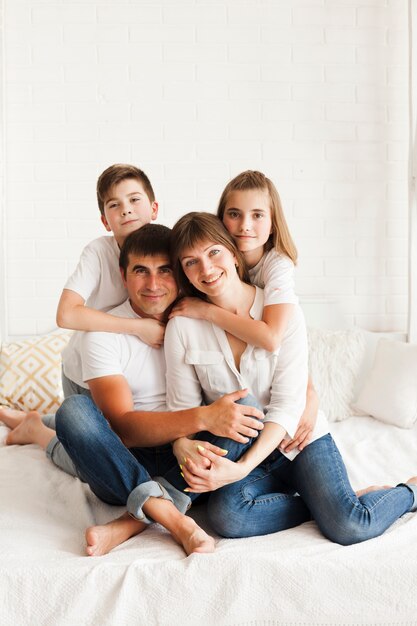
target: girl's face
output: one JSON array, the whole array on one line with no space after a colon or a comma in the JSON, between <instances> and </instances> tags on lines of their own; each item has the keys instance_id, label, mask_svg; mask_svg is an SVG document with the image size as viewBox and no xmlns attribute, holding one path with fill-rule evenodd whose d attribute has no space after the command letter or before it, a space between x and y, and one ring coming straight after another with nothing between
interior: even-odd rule
<instances>
[{"instance_id":1,"label":"girl's face","mask_svg":"<svg viewBox=\"0 0 417 626\"><path fill-rule=\"evenodd\" d=\"M223 217L223 222L226 228L234 239L239 250L243 253L258 251L262 255L264 247L272 231L271 211L269 194L266 190L258 189L245 190L233 191L229 196L227 200Z\"/></svg>"},{"instance_id":2,"label":"girl's face","mask_svg":"<svg viewBox=\"0 0 417 626\"><path fill-rule=\"evenodd\" d=\"M237 261L235 256L224 245L214 243L208 240L204 240L191 248L186 248L180 255L180 261L184 272L189 281L196 289L209 297L209 299L217 297L227 290L229 294L230 287L235 280L240 280L236 270Z\"/></svg>"}]
</instances>

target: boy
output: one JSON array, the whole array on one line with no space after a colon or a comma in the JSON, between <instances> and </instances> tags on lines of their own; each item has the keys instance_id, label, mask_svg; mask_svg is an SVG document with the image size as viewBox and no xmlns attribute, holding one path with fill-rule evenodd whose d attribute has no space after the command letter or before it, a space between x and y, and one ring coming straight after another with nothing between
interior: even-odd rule
<instances>
[{"instance_id":1,"label":"boy","mask_svg":"<svg viewBox=\"0 0 417 626\"><path fill-rule=\"evenodd\" d=\"M154 319L131 319L117 317L106 312L120 304L126 299L127 293L120 276L119 265L120 248L128 234L157 218L158 207L152 186L146 174L135 166L126 164L115 164L106 169L99 177L97 183L97 198L103 224L107 231L113 233L113 237L101 237L93 241L84 248L77 267L66 283L59 302L57 312L57 322L58 326L79 331L96 331L122 333L135 335L152 347L162 346L165 326ZM62 355L63 366L62 379L65 397L77 393L82 393L88 386L82 381L81 370L80 348L81 334L75 333Z\"/></svg>"}]
</instances>

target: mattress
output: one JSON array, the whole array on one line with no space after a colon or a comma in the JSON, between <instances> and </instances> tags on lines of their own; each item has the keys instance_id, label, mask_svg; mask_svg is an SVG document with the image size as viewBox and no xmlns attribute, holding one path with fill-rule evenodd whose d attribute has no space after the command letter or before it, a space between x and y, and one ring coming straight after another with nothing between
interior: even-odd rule
<instances>
[{"instance_id":1,"label":"mattress","mask_svg":"<svg viewBox=\"0 0 417 626\"><path fill-rule=\"evenodd\" d=\"M4 626L136 625L141 624L160 626L208 624L224 625L385 624L417 624L417 514L407 513L380 537L361 544L345 547L332 543L323 537L313 521L280 533L245 539L224 539L217 536L215 554L196 554L188 557L161 526L155 525L102 557L84 557L84 531L89 525L105 522L122 513L123 509L102 504L85 485L54 467L36 445L5 447L4 438L8 431L0 422L0 623ZM332 432L344 457L353 486L359 488L372 484L395 484L417 474L417 425L409 431L380 423L369 417L353 417L332 425ZM211 533L205 520L204 507L195 507L193 515Z\"/></svg>"}]
</instances>

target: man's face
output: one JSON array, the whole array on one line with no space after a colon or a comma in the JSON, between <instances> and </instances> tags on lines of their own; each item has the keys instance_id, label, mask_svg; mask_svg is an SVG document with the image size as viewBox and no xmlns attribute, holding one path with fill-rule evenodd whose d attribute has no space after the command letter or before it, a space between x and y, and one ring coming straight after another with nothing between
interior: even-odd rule
<instances>
[{"instance_id":1,"label":"man's face","mask_svg":"<svg viewBox=\"0 0 417 626\"><path fill-rule=\"evenodd\" d=\"M148 256L135 255L129 254L129 262L125 278L122 272L122 277L128 291L129 297L133 310L142 317L152 317L156 319L161 319L167 309L175 300L178 294L177 286L170 263L169 257L164 255Z\"/></svg>"}]
</instances>

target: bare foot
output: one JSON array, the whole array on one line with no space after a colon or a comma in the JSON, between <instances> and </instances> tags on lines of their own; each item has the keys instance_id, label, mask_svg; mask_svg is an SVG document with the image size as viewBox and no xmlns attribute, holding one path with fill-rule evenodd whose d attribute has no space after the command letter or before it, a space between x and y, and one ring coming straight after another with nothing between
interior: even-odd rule
<instances>
[{"instance_id":1,"label":"bare foot","mask_svg":"<svg viewBox=\"0 0 417 626\"><path fill-rule=\"evenodd\" d=\"M405 482L409 484L417 485L417 476L414 476L412 477Z\"/></svg>"},{"instance_id":2,"label":"bare foot","mask_svg":"<svg viewBox=\"0 0 417 626\"><path fill-rule=\"evenodd\" d=\"M215 543L213 538L207 534L204 530L199 527L193 519L182 515L183 519L180 525L175 530L171 529L171 533L178 543L182 545L187 555L194 553L212 553L215 549Z\"/></svg>"},{"instance_id":3,"label":"bare foot","mask_svg":"<svg viewBox=\"0 0 417 626\"><path fill-rule=\"evenodd\" d=\"M9 408L3 407L0 410L0 420L7 426L12 429L16 428L25 418L27 414L26 412Z\"/></svg>"},{"instance_id":4,"label":"bare foot","mask_svg":"<svg viewBox=\"0 0 417 626\"><path fill-rule=\"evenodd\" d=\"M17 422L16 424L6 438L6 445L13 445L17 444L22 445L32 443L36 443L34 435L43 424L39 413L35 411L26 413L23 419L19 417L11 418L13 417L7 418L10 422L13 418Z\"/></svg>"},{"instance_id":5,"label":"bare foot","mask_svg":"<svg viewBox=\"0 0 417 626\"><path fill-rule=\"evenodd\" d=\"M147 525L133 518L127 512L124 515L104 525L100 525L89 527L86 531L85 535L87 544L86 549L87 556L100 556L106 554L114 548L133 536L138 534L144 530Z\"/></svg>"},{"instance_id":6,"label":"bare foot","mask_svg":"<svg viewBox=\"0 0 417 626\"><path fill-rule=\"evenodd\" d=\"M393 488L393 486L391 485L384 485L380 486L376 485L372 485L368 487L355 492L358 498L366 494L371 492L389 489Z\"/></svg>"}]
</instances>

